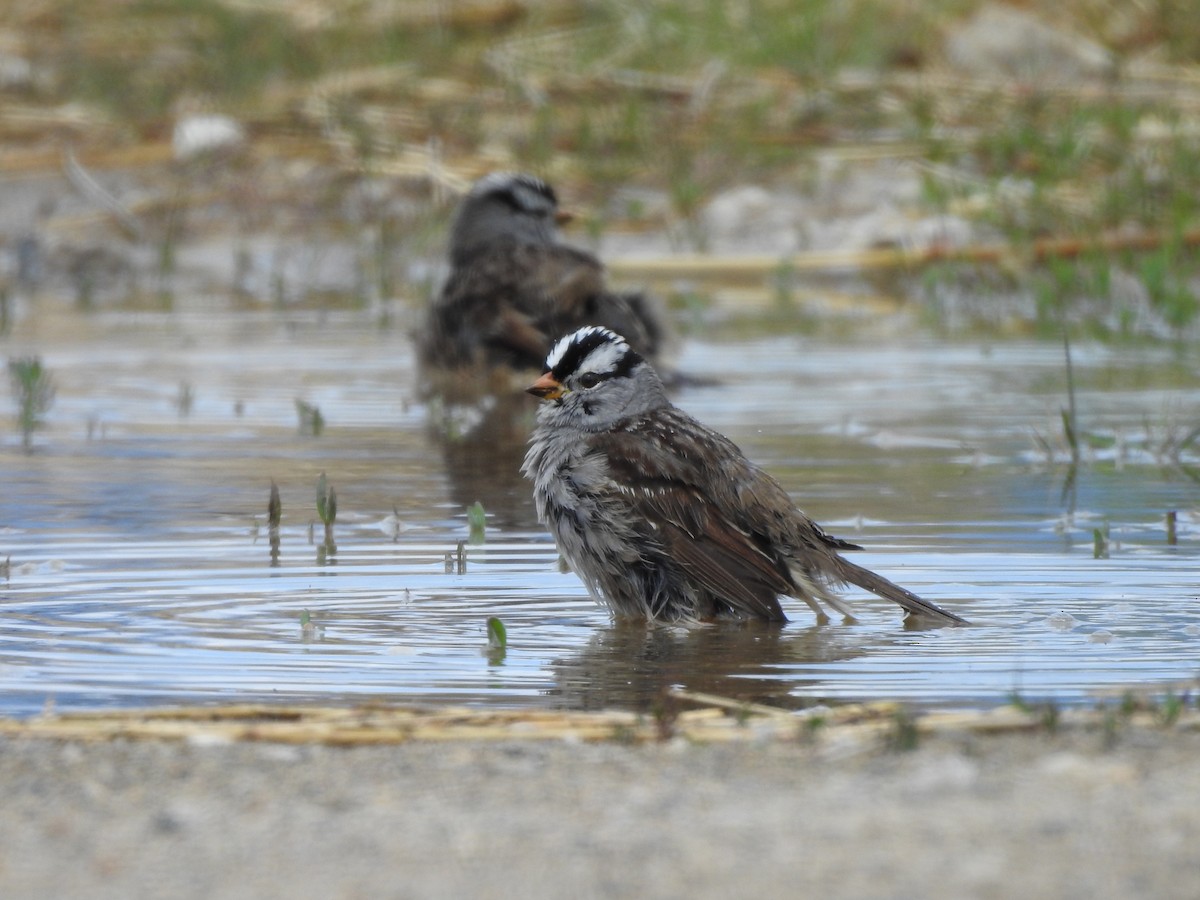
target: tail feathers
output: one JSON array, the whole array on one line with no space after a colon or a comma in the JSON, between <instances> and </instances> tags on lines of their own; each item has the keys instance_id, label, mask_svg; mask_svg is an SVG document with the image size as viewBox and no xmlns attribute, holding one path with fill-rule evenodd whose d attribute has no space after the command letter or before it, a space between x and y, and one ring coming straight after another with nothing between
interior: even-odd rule
<instances>
[{"instance_id":1,"label":"tail feathers","mask_svg":"<svg viewBox=\"0 0 1200 900\"><path fill-rule=\"evenodd\" d=\"M837 577L893 602L899 605L909 613L953 625L968 625L967 620L947 611L871 571L837 556Z\"/></svg>"}]
</instances>

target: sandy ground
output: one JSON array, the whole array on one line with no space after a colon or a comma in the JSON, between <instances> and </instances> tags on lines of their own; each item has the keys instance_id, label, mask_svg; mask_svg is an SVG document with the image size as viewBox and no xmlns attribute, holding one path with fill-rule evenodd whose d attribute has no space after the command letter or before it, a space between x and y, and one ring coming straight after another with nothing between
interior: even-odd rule
<instances>
[{"instance_id":1,"label":"sandy ground","mask_svg":"<svg viewBox=\"0 0 1200 900\"><path fill-rule=\"evenodd\" d=\"M910 751L777 741L700 745L676 740L647 744L542 742L409 744L350 748L254 743L127 741L92 743L23 737L0 738L0 896L5 898L544 897L1196 898L1200 888L1200 730L1150 729L1125 732L1113 744L1096 731L929 737Z\"/></svg>"}]
</instances>

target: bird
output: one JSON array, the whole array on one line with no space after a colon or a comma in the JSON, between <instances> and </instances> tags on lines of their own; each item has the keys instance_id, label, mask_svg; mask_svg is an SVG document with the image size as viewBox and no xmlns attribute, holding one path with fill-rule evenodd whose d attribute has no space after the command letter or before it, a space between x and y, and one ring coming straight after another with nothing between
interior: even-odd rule
<instances>
[{"instance_id":1,"label":"bird","mask_svg":"<svg viewBox=\"0 0 1200 900\"><path fill-rule=\"evenodd\" d=\"M427 369L490 372L497 369L537 371L556 338L588 324L602 325L625 335L630 344L651 359L661 353L668 339L667 328L652 298L639 292L619 292L608 288L604 268L597 256L561 241L557 226L571 217L560 208L556 191L543 180L525 173L493 172L475 182L458 207L450 232L449 252L450 274L431 306L417 340L419 357Z\"/></svg>"},{"instance_id":2,"label":"bird","mask_svg":"<svg viewBox=\"0 0 1200 900\"><path fill-rule=\"evenodd\" d=\"M709 428L671 402L656 369L619 334L602 326L586 326L558 340L546 357L543 373L526 390L542 400L521 471L532 484L538 520L549 528L562 557L596 599L607 605L617 618L672 622L731 620L787 621L779 597L790 596L805 601L822 624L829 622L826 606L852 621L851 608L833 589L849 582L899 605L906 614L937 625L966 625L967 621L841 556L862 547L830 535L799 509L779 482L748 459L731 439Z\"/></svg>"}]
</instances>

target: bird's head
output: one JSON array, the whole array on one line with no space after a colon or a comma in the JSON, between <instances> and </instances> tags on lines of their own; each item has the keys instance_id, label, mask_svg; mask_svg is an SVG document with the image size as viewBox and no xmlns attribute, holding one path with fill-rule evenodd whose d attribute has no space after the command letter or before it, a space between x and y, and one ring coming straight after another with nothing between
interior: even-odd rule
<instances>
[{"instance_id":1,"label":"bird's head","mask_svg":"<svg viewBox=\"0 0 1200 900\"><path fill-rule=\"evenodd\" d=\"M559 209L557 195L550 185L529 174L496 172L483 177L474 184L461 203L452 226L450 255L453 265L463 265L474 254L505 241L526 244L551 244L558 240L557 226L571 217Z\"/></svg>"},{"instance_id":2,"label":"bird's head","mask_svg":"<svg viewBox=\"0 0 1200 900\"><path fill-rule=\"evenodd\" d=\"M618 334L600 326L586 326L559 340L547 356L544 372L526 391L546 401L541 411L539 419L574 425L588 431L602 430L621 420L667 403L662 383L654 369Z\"/></svg>"}]
</instances>

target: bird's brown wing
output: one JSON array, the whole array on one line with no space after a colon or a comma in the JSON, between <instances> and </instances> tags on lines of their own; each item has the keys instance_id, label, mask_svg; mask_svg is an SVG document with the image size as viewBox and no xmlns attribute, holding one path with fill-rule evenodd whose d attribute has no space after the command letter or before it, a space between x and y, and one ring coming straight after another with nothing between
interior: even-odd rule
<instances>
[{"instance_id":1,"label":"bird's brown wing","mask_svg":"<svg viewBox=\"0 0 1200 900\"><path fill-rule=\"evenodd\" d=\"M697 611L702 615L718 615L721 603L740 615L783 621L784 617L777 597L795 590L786 563L774 548L769 533L755 526L732 501L727 484L714 486L713 481L738 480L757 472L727 439L691 420L654 418L632 423L625 429L592 435L588 439L592 449L604 455L613 488L650 527L654 537L697 587L710 595L715 608ZM729 465L720 474L702 470L699 460L719 458Z\"/></svg>"},{"instance_id":2,"label":"bird's brown wing","mask_svg":"<svg viewBox=\"0 0 1200 900\"><path fill-rule=\"evenodd\" d=\"M945 624L966 624L964 619L841 557L837 551L862 548L829 535L794 506L788 494L774 479L748 461L735 444L673 407L611 433L592 437L595 447L607 456L610 475L617 490L628 496L635 512L651 522L671 554L697 582L738 610L750 615L781 619L776 594L796 595L818 610L820 599L847 615L849 611L821 585L850 582L897 604L908 612Z\"/></svg>"}]
</instances>

